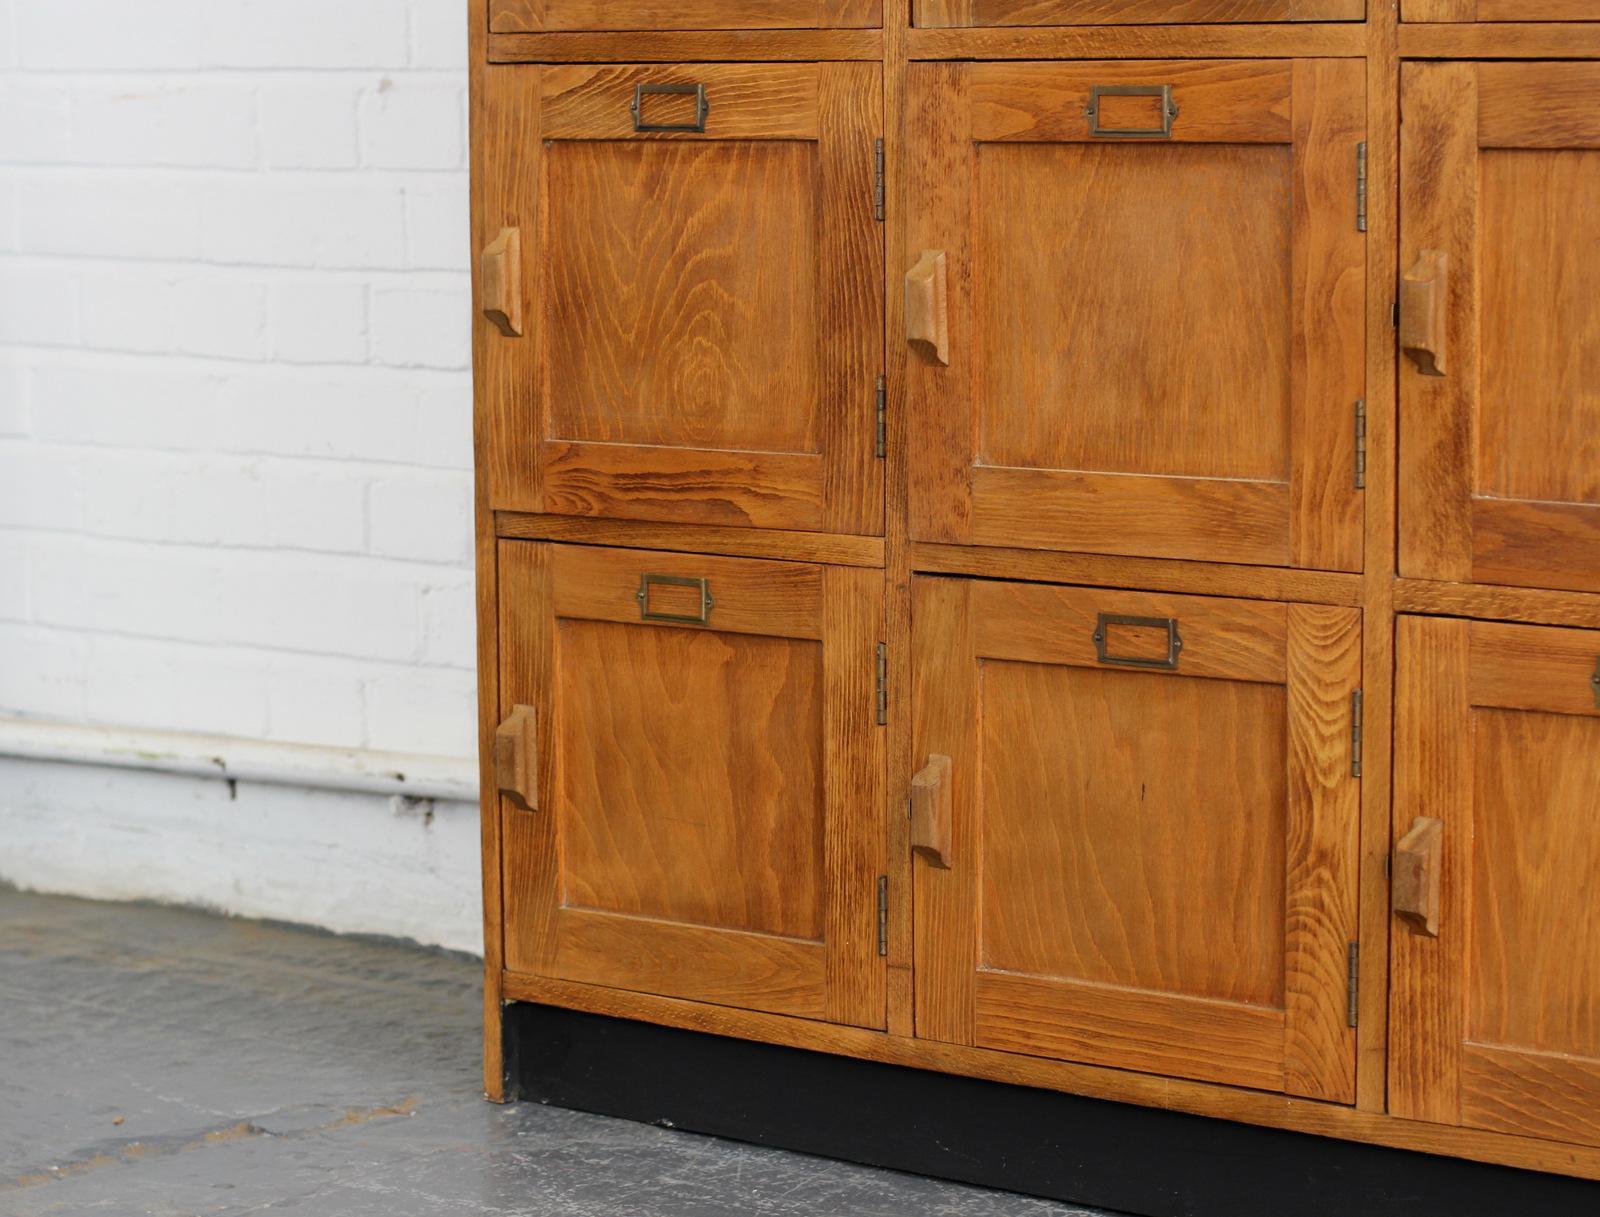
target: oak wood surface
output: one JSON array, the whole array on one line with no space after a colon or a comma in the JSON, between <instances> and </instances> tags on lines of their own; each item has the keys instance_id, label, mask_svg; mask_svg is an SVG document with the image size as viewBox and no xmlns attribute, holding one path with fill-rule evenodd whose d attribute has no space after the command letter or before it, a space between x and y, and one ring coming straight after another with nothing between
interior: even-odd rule
<instances>
[{"instance_id":1,"label":"oak wood surface","mask_svg":"<svg viewBox=\"0 0 1600 1217\"><path fill-rule=\"evenodd\" d=\"M496 534L507 539L554 540L592 544L798 561L881 568L884 564L884 541L880 538L789 531L655 523L499 511L495 516Z\"/></svg>"},{"instance_id":2,"label":"oak wood surface","mask_svg":"<svg viewBox=\"0 0 1600 1217\"><path fill-rule=\"evenodd\" d=\"M949 366L913 351L908 409L927 442L914 453L910 523L921 540L1359 570L1362 545L1359 492L1354 481L1354 409L1365 385L1364 240L1353 223L1351 179L1365 121L1360 65L1342 61L1116 61L1086 64L912 65L912 192L924 201L906 249L943 248L949 262ZM1170 89L1177 112L1170 141L1096 141L1086 115L1098 87Z\"/></svg>"},{"instance_id":3,"label":"oak wood surface","mask_svg":"<svg viewBox=\"0 0 1600 1217\"><path fill-rule=\"evenodd\" d=\"M882 865L882 743L872 712L872 654L882 626L879 576L873 571L700 555L507 541L500 547L504 696L539 708L541 815L503 808L506 961L518 971L868 1026L883 1026L883 967L876 953L875 877ZM694 617L687 602L639 600L648 575L699 581L711 598L704 625L644 618L644 610ZM700 607L701 585L678 590Z\"/></svg>"},{"instance_id":4,"label":"oak wood surface","mask_svg":"<svg viewBox=\"0 0 1600 1217\"><path fill-rule=\"evenodd\" d=\"M617 30L622 31L821 27L861 27L879 25L882 19L882 0L767 0L759 5L740 0L490 0L490 28L497 32L581 30Z\"/></svg>"},{"instance_id":5,"label":"oak wood surface","mask_svg":"<svg viewBox=\"0 0 1600 1217\"><path fill-rule=\"evenodd\" d=\"M1201 23L1360 20L1365 12L1366 0L914 0L917 25L925 27L964 26L1014 26L1067 24ZM1560 3L1564 0L1544 0L1548 3Z\"/></svg>"},{"instance_id":6,"label":"oak wood surface","mask_svg":"<svg viewBox=\"0 0 1600 1217\"><path fill-rule=\"evenodd\" d=\"M1407 59L1551 59L1600 56L1600 24L1553 23L1405 24L1399 28L1399 50Z\"/></svg>"},{"instance_id":7,"label":"oak wood surface","mask_svg":"<svg viewBox=\"0 0 1600 1217\"><path fill-rule=\"evenodd\" d=\"M1367 46L1366 30L1356 23L1307 25L1289 24L1012 27L915 29L908 32L910 60L995 59L1011 60L1197 58L1280 58L1286 56L1364 56Z\"/></svg>"},{"instance_id":8,"label":"oak wood surface","mask_svg":"<svg viewBox=\"0 0 1600 1217\"><path fill-rule=\"evenodd\" d=\"M1348 943L1355 937L1358 786L1352 775L1350 699L1360 676L1361 616L1353 609L922 577L914 583L915 751L950 757L952 866L944 870L917 863L917 1035L1347 1101L1354 1097L1355 1043L1339 999ZM1163 661L1176 630L1181 642L1172 671L1119 665L1116 660ZM1137 620L1112 643L1109 617ZM1219 909L1228 909L1226 938L1213 933ZM1161 638L1153 648L1140 644L1140 630Z\"/></svg>"},{"instance_id":9,"label":"oak wood surface","mask_svg":"<svg viewBox=\"0 0 1600 1217\"><path fill-rule=\"evenodd\" d=\"M1600 776L1600 713L1593 680L1600 657L1600 632L1512 624L1401 618L1401 700L1397 749L1396 827L1410 814L1443 821L1438 937L1397 933L1391 1100L1400 1115L1600 1145L1600 1024L1593 1015L1600 998L1600 935L1587 911L1588 894L1600 878L1600 836L1594 811Z\"/></svg>"},{"instance_id":10,"label":"oak wood surface","mask_svg":"<svg viewBox=\"0 0 1600 1217\"><path fill-rule=\"evenodd\" d=\"M1596 628L1600 628L1600 595L1539 589L1503 588L1471 584L1401 579L1394 582L1395 609L1401 612L1482 618Z\"/></svg>"},{"instance_id":11,"label":"oak wood surface","mask_svg":"<svg viewBox=\"0 0 1600 1217\"><path fill-rule=\"evenodd\" d=\"M505 353L519 384L500 433L519 456L502 480L495 505L503 509L732 527L867 534L882 532L882 463L876 455L875 383L882 370L881 238L873 212L874 141L881 130L880 69L861 63L800 63L767 67L703 63L496 68L539 96L540 141L505 147L503 171L539 217L526 259L534 271L528 339ZM693 125L699 110L693 88L705 89L705 132L635 132L636 125Z\"/></svg>"},{"instance_id":12,"label":"oak wood surface","mask_svg":"<svg viewBox=\"0 0 1600 1217\"><path fill-rule=\"evenodd\" d=\"M1447 262L1451 271L1434 300L1442 315L1428 326L1428 341L1449 355L1441 367L1427 356L1401 371L1402 403L1408 434L1402 480L1401 573L1442 580L1600 591L1600 398L1591 389L1600 373L1600 272L1592 255L1600 206L1600 125L1589 103L1600 84L1600 63L1409 63L1403 76L1402 263Z\"/></svg>"},{"instance_id":13,"label":"oak wood surface","mask_svg":"<svg viewBox=\"0 0 1600 1217\"><path fill-rule=\"evenodd\" d=\"M1402 14L1406 22L1533 22L1600 21L1600 4L1593 0L1402 0Z\"/></svg>"},{"instance_id":14,"label":"oak wood surface","mask_svg":"<svg viewBox=\"0 0 1600 1217\"><path fill-rule=\"evenodd\" d=\"M851 60L883 61L885 36L879 30L737 30L733 31L654 31L644 40L635 32L565 32L492 34L488 37L487 54L490 63L740 62Z\"/></svg>"}]
</instances>

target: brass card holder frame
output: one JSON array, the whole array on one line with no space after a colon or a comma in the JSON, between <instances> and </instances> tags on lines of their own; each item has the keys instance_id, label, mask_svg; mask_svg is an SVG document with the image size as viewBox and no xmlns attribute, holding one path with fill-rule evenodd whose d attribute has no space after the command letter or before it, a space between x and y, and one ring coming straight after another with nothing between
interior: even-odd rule
<instances>
[{"instance_id":1,"label":"brass card holder frame","mask_svg":"<svg viewBox=\"0 0 1600 1217\"><path fill-rule=\"evenodd\" d=\"M1172 96L1172 84L1160 85L1092 85L1087 112L1090 122L1089 136L1097 138L1135 139L1172 139L1173 122L1180 112ZM1148 128L1111 128L1101 126L1101 98L1108 97L1155 97L1160 99L1161 126Z\"/></svg>"},{"instance_id":2,"label":"brass card holder frame","mask_svg":"<svg viewBox=\"0 0 1600 1217\"><path fill-rule=\"evenodd\" d=\"M1600 710L1600 657L1597 657L1595 672L1591 678L1591 685L1595 699L1596 708Z\"/></svg>"},{"instance_id":3,"label":"brass card holder frame","mask_svg":"<svg viewBox=\"0 0 1600 1217\"><path fill-rule=\"evenodd\" d=\"M1098 616L1093 638L1099 663L1155 670L1174 671L1178 669L1183 646L1178 619L1133 616L1102 613ZM1167 636L1167 654L1165 658L1146 658L1114 655L1109 652L1106 627L1113 625L1141 628L1165 629Z\"/></svg>"},{"instance_id":4,"label":"brass card holder frame","mask_svg":"<svg viewBox=\"0 0 1600 1217\"><path fill-rule=\"evenodd\" d=\"M705 84L649 84L641 83L636 86L634 99L630 107L636 133L704 133L710 108ZM693 122L678 124L653 124L645 122L643 117L644 99L652 95L693 95L696 100L696 114Z\"/></svg>"},{"instance_id":5,"label":"brass card holder frame","mask_svg":"<svg viewBox=\"0 0 1600 1217\"><path fill-rule=\"evenodd\" d=\"M710 613L715 603L709 588L709 579L652 573L642 573L636 597L639 603L641 617L643 621L683 624L704 625L708 623ZM697 590L700 598L700 608L698 614L677 614L652 611L650 607L650 588L658 585L685 587Z\"/></svg>"}]
</instances>

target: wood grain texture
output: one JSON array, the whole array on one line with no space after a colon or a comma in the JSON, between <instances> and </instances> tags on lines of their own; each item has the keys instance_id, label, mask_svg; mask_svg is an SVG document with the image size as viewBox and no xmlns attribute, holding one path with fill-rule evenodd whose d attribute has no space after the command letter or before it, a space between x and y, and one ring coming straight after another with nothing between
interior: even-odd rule
<instances>
[{"instance_id":1,"label":"wood grain texture","mask_svg":"<svg viewBox=\"0 0 1600 1217\"><path fill-rule=\"evenodd\" d=\"M1443 822L1440 935L1435 939L1402 931L1391 936L1391 1006L1388 1110L1403 1117L1455 1125L1460 1119L1460 1056L1464 1033L1462 997L1471 794L1470 626L1466 622L1401 616L1397 623L1397 661L1393 841L1404 835L1418 816Z\"/></svg>"},{"instance_id":2,"label":"wood grain texture","mask_svg":"<svg viewBox=\"0 0 1600 1217\"><path fill-rule=\"evenodd\" d=\"M981 855L978 794L980 756L973 715L980 699L980 672L976 661L971 597L976 585L966 580L917 578L912 583L912 672L913 754L950 757L950 868L914 863L914 949L915 1033L920 1038L970 1045L975 1042L975 994L978 969L978 871L973 861Z\"/></svg>"},{"instance_id":3,"label":"wood grain texture","mask_svg":"<svg viewBox=\"0 0 1600 1217\"><path fill-rule=\"evenodd\" d=\"M876 571L687 554L509 541L502 544L502 662L507 695L540 708L540 784L550 795L544 815L506 817L506 962L521 972L878 1027L884 1023L882 960L876 955L875 882L883 861L882 744L873 719L873 650L881 630L881 580ZM642 620L637 592L646 573L706 580L714 601L704 625Z\"/></svg>"},{"instance_id":4,"label":"wood grain texture","mask_svg":"<svg viewBox=\"0 0 1600 1217\"><path fill-rule=\"evenodd\" d=\"M1600 54L1600 24L1567 23L1410 24L1401 26L1399 32L1399 51L1407 58L1502 59L1559 59L1571 56L1593 57Z\"/></svg>"},{"instance_id":5,"label":"wood grain texture","mask_svg":"<svg viewBox=\"0 0 1600 1217\"><path fill-rule=\"evenodd\" d=\"M1219 1082L1267 1090L1283 1089L1283 1013L1254 1006L1078 983L1049 983L993 971L980 975L978 986L978 1046Z\"/></svg>"},{"instance_id":6,"label":"wood grain texture","mask_svg":"<svg viewBox=\"0 0 1600 1217\"><path fill-rule=\"evenodd\" d=\"M1409 22L1531 22L1600 21L1600 4L1593 0L1402 0L1403 18Z\"/></svg>"},{"instance_id":7,"label":"wood grain texture","mask_svg":"<svg viewBox=\"0 0 1600 1217\"><path fill-rule=\"evenodd\" d=\"M534 1001L738 1038L776 1043L908 1067L930 1069L1263 1126L1600 1180L1600 1148L1417 1121L1276 1094L914 1038L518 974L505 975L504 990L511 1000Z\"/></svg>"},{"instance_id":8,"label":"wood grain texture","mask_svg":"<svg viewBox=\"0 0 1600 1217\"><path fill-rule=\"evenodd\" d=\"M828 28L877 26L882 21L882 0L768 0L756 6L741 0L490 0L490 29L496 32L524 32L578 30L700 30L820 27Z\"/></svg>"},{"instance_id":9,"label":"wood grain texture","mask_svg":"<svg viewBox=\"0 0 1600 1217\"><path fill-rule=\"evenodd\" d=\"M975 26L1018 26L1064 24L1209 23L1361 20L1367 0L914 0L917 24L924 27Z\"/></svg>"},{"instance_id":10,"label":"wood grain texture","mask_svg":"<svg viewBox=\"0 0 1600 1217\"><path fill-rule=\"evenodd\" d=\"M586 544L786 560L881 568L885 562L883 538L803 532L644 522L501 511L494 516L497 535L509 539L569 541Z\"/></svg>"},{"instance_id":11,"label":"wood grain texture","mask_svg":"<svg viewBox=\"0 0 1600 1217\"><path fill-rule=\"evenodd\" d=\"M1288 1092L1346 1104L1355 1100L1356 1037L1336 999L1347 982L1348 945L1358 939L1358 890L1361 783L1353 777L1352 694L1362 683L1362 616L1358 610L1297 604L1288 606L1287 809L1284 852L1286 898L1284 964L1284 1087Z\"/></svg>"},{"instance_id":12,"label":"wood grain texture","mask_svg":"<svg viewBox=\"0 0 1600 1217\"><path fill-rule=\"evenodd\" d=\"M1349 699L1360 677L1361 633L1356 610L1023 584L926 578L914 581L916 751L952 757L953 861L948 871L917 864L917 1030L921 1036L1251 1085L1349 1101L1354 1091L1354 1042L1340 997L1346 945L1355 932L1357 784L1351 776ZM1176 671L1125 668L1102 661L1092 639L1103 614L1176 622L1184 644ZM1118 635L1112 654L1144 655L1137 629ZM1213 933L1217 910L1225 908L1229 934Z\"/></svg>"},{"instance_id":13,"label":"wood grain texture","mask_svg":"<svg viewBox=\"0 0 1600 1217\"><path fill-rule=\"evenodd\" d=\"M1208 562L1203 563L1106 555L1059 553L998 547L953 546L934 543L915 543L910 548L911 566L918 572L1073 583L1264 600L1358 605L1362 597L1361 577L1349 574L1299 571Z\"/></svg>"},{"instance_id":14,"label":"wood grain texture","mask_svg":"<svg viewBox=\"0 0 1600 1217\"><path fill-rule=\"evenodd\" d=\"M718 61L749 62L855 60L881 62L884 56L884 36L879 30L740 30L736 31L654 31L647 40L632 32L567 32L494 34L488 38L487 57L493 63L712 62Z\"/></svg>"},{"instance_id":15,"label":"wood grain texture","mask_svg":"<svg viewBox=\"0 0 1600 1217\"><path fill-rule=\"evenodd\" d=\"M524 401L515 434L537 436L534 486L517 488L502 507L563 514L734 527L869 534L882 532L883 472L875 451L875 382L882 369L882 244L873 215L873 142L881 128L880 69L856 64L733 65L698 63L522 68L538 79L545 139L536 163L543 219L537 253L545 307L529 370L540 402ZM704 134L635 134L632 108L638 85L703 84L710 106ZM692 118L693 96L646 95L653 123Z\"/></svg>"},{"instance_id":16,"label":"wood grain texture","mask_svg":"<svg viewBox=\"0 0 1600 1217\"><path fill-rule=\"evenodd\" d=\"M1365 56L1368 30L1357 24L1284 24L1143 26L1082 26L940 29L916 29L908 33L911 60L953 59L994 60L1152 59L1172 57L1258 59L1276 59L1288 56Z\"/></svg>"},{"instance_id":17,"label":"wood grain texture","mask_svg":"<svg viewBox=\"0 0 1600 1217\"><path fill-rule=\"evenodd\" d=\"M1364 243L1355 231L1351 183L1364 124L1362 73L1354 63L1258 61L915 66L912 117L913 188L928 199L906 252L943 247L949 260L950 367L914 360L909 407L931 440L913 453L911 534L919 539L1260 564L1360 568L1360 497L1354 485L1353 409L1365 386ZM1093 141L1086 113L1095 85L1170 86L1178 112L1171 142Z\"/></svg>"},{"instance_id":18,"label":"wood grain texture","mask_svg":"<svg viewBox=\"0 0 1600 1217\"><path fill-rule=\"evenodd\" d=\"M1495 619L1594 628L1600 628L1600 595L1535 589L1491 587L1482 585L1401 579L1394 582L1395 609L1402 612Z\"/></svg>"},{"instance_id":19,"label":"wood grain texture","mask_svg":"<svg viewBox=\"0 0 1600 1217\"><path fill-rule=\"evenodd\" d=\"M1363 567L1362 500L1353 473L1356 453L1354 402L1367 397L1365 313L1367 239L1351 216L1350 183L1358 147L1367 137L1364 66L1355 60L1298 60L1294 66L1294 161L1292 266L1291 373L1288 400L1292 431L1290 484L1292 564L1299 567L1356 571Z\"/></svg>"},{"instance_id":20,"label":"wood grain texture","mask_svg":"<svg viewBox=\"0 0 1600 1217\"><path fill-rule=\"evenodd\" d=\"M951 838L952 801L950 772L951 760L945 756L930 756L926 765L914 775L911 784L910 810L912 850L932 865L948 869L952 859Z\"/></svg>"},{"instance_id":21,"label":"wood grain texture","mask_svg":"<svg viewBox=\"0 0 1600 1217\"><path fill-rule=\"evenodd\" d=\"M1413 267L1424 260L1424 251L1439 251L1458 272L1447 277L1444 341L1452 374L1431 377L1407 360L1400 369L1401 464L1399 485L1400 571L1407 576L1458 581L1471 580L1471 481L1475 459L1472 420L1476 412L1479 333L1476 266L1478 193L1477 67L1467 63L1408 63L1402 68L1401 191L1401 267Z\"/></svg>"},{"instance_id":22,"label":"wood grain texture","mask_svg":"<svg viewBox=\"0 0 1600 1217\"><path fill-rule=\"evenodd\" d=\"M1551 1140L1600 1145L1600 1062L1526 1051L1511 1052L1471 1044L1463 1055L1463 1113L1465 1121L1475 1126Z\"/></svg>"}]
</instances>

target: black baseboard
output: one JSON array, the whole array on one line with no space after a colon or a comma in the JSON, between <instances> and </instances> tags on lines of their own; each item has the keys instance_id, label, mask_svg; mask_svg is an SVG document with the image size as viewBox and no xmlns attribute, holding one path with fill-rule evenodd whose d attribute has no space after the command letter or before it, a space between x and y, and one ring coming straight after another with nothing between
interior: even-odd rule
<instances>
[{"instance_id":1,"label":"black baseboard","mask_svg":"<svg viewBox=\"0 0 1600 1217\"><path fill-rule=\"evenodd\" d=\"M824 1054L517 1002L504 1010L508 1093L513 1097L1148 1217L1598 1217L1600 1184Z\"/></svg>"}]
</instances>

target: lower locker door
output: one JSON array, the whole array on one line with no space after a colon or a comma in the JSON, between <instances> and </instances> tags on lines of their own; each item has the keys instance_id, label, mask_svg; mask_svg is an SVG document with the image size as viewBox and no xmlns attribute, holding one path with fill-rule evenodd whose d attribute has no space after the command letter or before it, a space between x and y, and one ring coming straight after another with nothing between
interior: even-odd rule
<instances>
[{"instance_id":1,"label":"lower locker door","mask_svg":"<svg viewBox=\"0 0 1600 1217\"><path fill-rule=\"evenodd\" d=\"M1348 1024L1348 957L1356 933L1359 781L1353 772L1352 716L1360 669L1360 615L1352 609L927 577L914 588L916 758L950 757L950 842L946 867L919 857L915 864L917 1034L952 1042L1343 1101L1354 1099L1355 1038Z\"/></svg>"},{"instance_id":2,"label":"lower locker door","mask_svg":"<svg viewBox=\"0 0 1600 1217\"><path fill-rule=\"evenodd\" d=\"M1399 882L1391 964L1390 1107L1396 1115L1600 1146L1600 927L1594 908L1600 885L1600 631L1410 617L1399 621L1395 776L1396 876L1415 876L1408 892Z\"/></svg>"},{"instance_id":3,"label":"lower locker door","mask_svg":"<svg viewBox=\"0 0 1600 1217\"><path fill-rule=\"evenodd\" d=\"M502 732L536 719L537 797L502 799L505 956L508 971L875 1028L884 1023L884 968L877 951L877 879L883 863L882 728L875 726L875 652L881 620L881 572L789 563L506 541L500 550Z\"/></svg>"}]
</instances>

